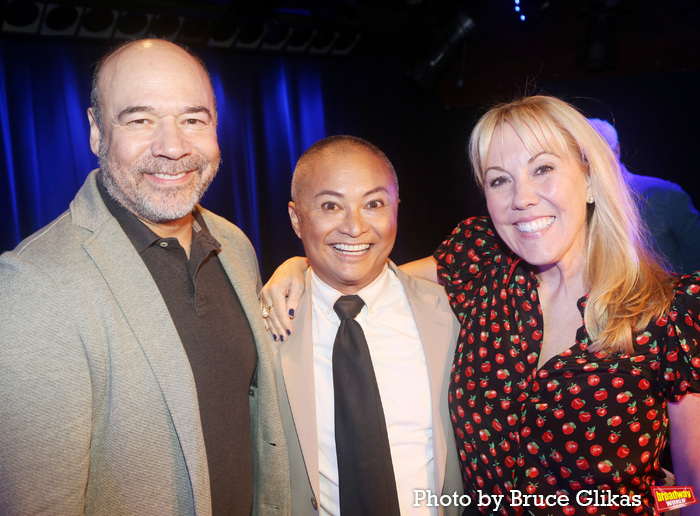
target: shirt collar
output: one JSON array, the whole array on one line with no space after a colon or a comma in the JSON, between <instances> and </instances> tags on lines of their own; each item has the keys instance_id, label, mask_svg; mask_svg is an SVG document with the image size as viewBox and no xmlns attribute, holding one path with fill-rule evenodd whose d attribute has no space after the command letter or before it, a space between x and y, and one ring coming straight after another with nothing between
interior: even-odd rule
<instances>
[{"instance_id":1,"label":"shirt collar","mask_svg":"<svg viewBox=\"0 0 700 516\"><path fill-rule=\"evenodd\" d=\"M381 273L371 283L355 293L364 301L370 314L377 310L381 305L389 290L391 278L391 272L387 264L383 268ZM316 275L311 268L311 288L313 303L325 312L329 312L334 313L333 308L336 301L344 294L327 284Z\"/></svg>"},{"instance_id":2,"label":"shirt collar","mask_svg":"<svg viewBox=\"0 0 700 516\"><path fill-rule=\"evenodd\" d=\"M98 176L97 183L98 190L104 203L112 215L117 220L137 251L140 253L161 239L161 238L135 215L110 196L102 182L101 176ZM192 224L193 232L193 245L195 241L203 243L209 250L220 248L220 243L212 236L207 227L202 215L196 206L193 212L193 220Z\"/></svg>"}]
</instances>

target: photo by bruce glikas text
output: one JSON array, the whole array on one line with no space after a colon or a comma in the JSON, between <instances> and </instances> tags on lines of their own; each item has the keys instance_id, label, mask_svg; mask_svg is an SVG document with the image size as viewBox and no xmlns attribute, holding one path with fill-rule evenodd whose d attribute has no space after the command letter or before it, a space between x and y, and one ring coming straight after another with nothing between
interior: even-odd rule
<instances>
[{"instance_id":1,"label":"photo by bruce glikas text","mask_svg":"<svg viewBox=\"0 0 700 516\"><path fill-rule=\"evenodd\" d=\"M517 490L509 491L510 501L505 500L505 495L495 495L486 494L479 490L476 502L476 507L489 507L491 511L497 511L502 508L504 503L508 503L512 507L531 507L554 506L566 507L574 504L584 507L592 506L603 507L635 507L642 504L642 495L629 495L613 494L612 491L580 490L573 499L566 494L552 495L540 495L527 493ZM414 490L414 499L413 504L416 508L420 506L433 507L460 506L465 507L470 505L474 502L469 495L460 495L456 493L452 495L434 493L429 490Z\"/></svg>"}]
</instances>

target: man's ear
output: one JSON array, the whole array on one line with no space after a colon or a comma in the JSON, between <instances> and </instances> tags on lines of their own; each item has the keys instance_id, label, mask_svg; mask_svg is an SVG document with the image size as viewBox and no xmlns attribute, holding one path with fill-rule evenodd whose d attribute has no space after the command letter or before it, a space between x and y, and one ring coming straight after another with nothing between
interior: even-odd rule
<instances>
[{"instance_id":1,"label":"man's ear","mask_svg":"<svg viewBox=\"0 0 700 516\"><path fill-rule=\"evenodd\" d=\"M301 235L300 220L299 214L297 212L297 208L294 202L290 201L288 204L288 211L292 226L296 235L301 239Z\"/></svg>"},{"instance_id":2,"label":"man's ear","mask_svg":"<svg viewBox=\"0 0 700 516\"><path fill-rule=\"evenodd\" d=\"M87 109L87 115L89 120L90 128L90 147L92 151L95 155L99 157L99 152L101 139L102 135L99 127L96 120L92 107Z\"/></svg>"}]
</instances>

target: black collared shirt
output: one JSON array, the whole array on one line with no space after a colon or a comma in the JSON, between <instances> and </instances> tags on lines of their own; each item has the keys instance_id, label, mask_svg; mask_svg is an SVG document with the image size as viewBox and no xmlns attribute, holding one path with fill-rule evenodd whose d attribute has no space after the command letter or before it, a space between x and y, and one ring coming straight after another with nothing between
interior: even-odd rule
<instances>
[{"instance_id":1,"label":"black collared shirt","mask_svg":"<svg viewBox=\"0 0 700 516\"><path fill-rule=\"evenodd\" d=\"M210 476L213 515L249 515L252 507L253 489L253 467L249 404L249 388L256 364L256 352L251 328L234 289L218 257L221 245L209 232L199 210L194 211L190 259L176 238L161 238L122 205L112 199L98 179L99 191L109 211L117 220L148 268L164 299L188 357L196 384Z\"/></svg>"}]
</instances>

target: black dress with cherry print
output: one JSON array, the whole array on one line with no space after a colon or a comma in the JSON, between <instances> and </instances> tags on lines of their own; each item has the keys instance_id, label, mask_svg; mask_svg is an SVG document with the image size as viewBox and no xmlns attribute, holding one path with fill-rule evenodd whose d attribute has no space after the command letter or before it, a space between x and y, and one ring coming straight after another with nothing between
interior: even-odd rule
<instances>
[{"instance_id":1,"label":"black dress with cherry print","mask_svg":"<svg viewBox=\"0 0 700 516\"><path fill-rule=\"evenodd\" d=\"M478 501L478 490L485 494L506 494L512 489L535 495L566 494L572 505L564 507L518 507L504 502L501 514L520 514L528 511L539 514L654 514L650 486L662 483L664 474L659 462L668 438L667 401L678 401L686 392L700 392L700 275L685 276L678 281L671 311L654 322L636 338L634 354L601 355L587 352L589 341L583 322L586 296L578 301L583 321L572 346L537 369L538 356L543 336L543 323L533 268L513 254L495 233L489 218L473 218L463 221L433 254L438 263L438 276L444 284L462 328L456 350L448 396L466 492ZM629 496L641 494L642 506L578 506L575 496L581 490L600 490ZM493 511L486 507L481 510L487 515Z\"/></svg>"}]
</instances>

